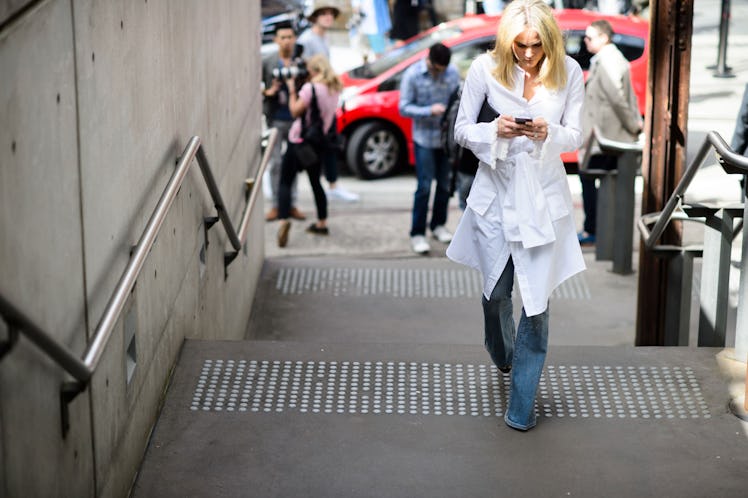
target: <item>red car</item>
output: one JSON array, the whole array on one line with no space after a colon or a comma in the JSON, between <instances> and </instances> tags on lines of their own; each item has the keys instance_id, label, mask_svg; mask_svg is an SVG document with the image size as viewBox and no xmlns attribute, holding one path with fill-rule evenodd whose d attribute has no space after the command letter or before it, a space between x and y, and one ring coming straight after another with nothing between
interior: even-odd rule
<instances>
[{"instance_id":1,"label":"red car","mask_svg":"<svg viewBox=\"0 0 748 498\"><path fill-rule=\"evenodd\" d=\"M493 47L500 16L477 15L465 17L439 25L413 38L402 46L391 50L378 60L351 70L341 76L344 86L337 114L337 129L345 138L344 157L349 168L362 178L373 179L389 175L405 164L414 164L414 156L410 119L401 116L398 111L399 87L404 70L426 55L429 47L439 41L452 49L452 63L464 77L473 59ZM642 115L644 114L646 86L649 24L645 20L623 16L605 16L589 11L567 9L554 12L565 37L566 53L578 61L586 73L591 57L583 41L586 27L595 19L608 19L615 30L614 42L631 64L632 80ZM563 156L564 162L573 168L576 164L576 152Z\"/></svg>"}]
</instances>

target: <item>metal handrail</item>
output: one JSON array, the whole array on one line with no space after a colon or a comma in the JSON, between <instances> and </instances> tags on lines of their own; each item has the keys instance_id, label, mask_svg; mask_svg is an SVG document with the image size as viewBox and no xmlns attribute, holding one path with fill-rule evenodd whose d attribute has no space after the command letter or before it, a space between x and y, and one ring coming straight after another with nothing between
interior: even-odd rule
<instances>
[{"instance_id":1,"label":"metal handrail","mask_svg":"<svg viewBox=\"0 0 748 498\"><path fill-rule=\"evenodd\" d=\"M643 144L640 142L626 142L616 141L605 137L599 127L595 125L585 141L584 147L588 152L596 141L602 152L643 152ZM585 159L580 167L580 171L593 171L586 168L592 154L587 153ZM610 173L608 170L600 170L601 172Z\"/></svg>"},{"instance_id":2,"label":"metal handrail","mask_svg":"<svg viewBox=\"0 0 748 498\"><path fill-rule=\"evenodd\" d=\"M618 152L643 152L643 144L640 142L624 142L612 140L605 137L598 126L593 127L594 138L598 143L603 151Z\"/></svg>"},{"instance_id":3,"label":"metal handrail","mask_svg":"<svg viewBox=\"0 0 748 498\"><path fill-rule=\"evenodd\" d=\"M734 169L743 174L748 174L748 158L733 152L727 144L716 131L709 131L698 152L691 163L687 168L678 184L671 195L662 211L649 213L641 216L637 223L637 227L641 235L646 249L652 250L672 219L676 219L675 212L682 212L682 204L685 193L709 152L710 147L714 147L717 153L726 166ZM648 224L656 222L650 233ZM677 219L688 219L679 214Z\"/></svg>"},{"instance_id":4,"label":"metal handrail","mask_svg":"<svg viewBox=\"0 0 748 498\"><path fill-rule=\"evenodd\" d=\"M66 347L53 338L4 297L0 294L0 314L12 330L22 333L68 371L73 377L82 382L87 382L91 375L90 368Z\"/></svg>"},{"instance_id":5,"label":"metal handrail","mask_svg":"<svg viewBox=\"0 0 748 498\"><path fill-rule=\"evenodd\" d=\"M61 344L24 314L0 294L0 314L12 327L21 332L52 358L80 383L79 390L84 390L97 366L146 259L157 237L161 227L192 163L196 157L220 218L235 252L231 254L238 254L246 240L248 220L256 201L262 179L274 144L277 139L277 129L270 129L268 137L268 142L255 178L253 188L243 214L238 235L227 213L199 137L195 136L190 139L135 248L133 254L111 296L94 333L94 337L88 346L81 360L65 346ZM231 262L225 260L225 265Z\"/></svg>"},{"instance_id":6,"label":"metal handrail","mask_svg":"<svg viewBox=\"0 0 748 498\"><path fill-rule=\"evenodd\" d=\"M238 254L247 238L249 229L250 214L254 207L261 192L260 183L271 157L271 153L278 138L278 130L275 128L271 128L268 133L267 143L265 147L265 153L264 153L248 200L246 208L240 222L238 236L240 247L235 250L235 252L227 254L226 264L229 264Z\"/></svg>"}]
</instances>

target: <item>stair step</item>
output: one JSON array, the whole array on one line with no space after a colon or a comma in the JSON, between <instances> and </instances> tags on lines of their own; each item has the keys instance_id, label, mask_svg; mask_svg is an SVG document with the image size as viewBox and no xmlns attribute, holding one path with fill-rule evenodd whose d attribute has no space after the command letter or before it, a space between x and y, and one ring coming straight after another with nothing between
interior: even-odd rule
<instances>
[{"instance_id":1,"label":"stair step","mask_svg":"<svg viewBox=\"0 0 748 498\"><path fill-rule=\"evenodd\" d=\"M478 273L442 258L397 259L285 258L267 260L260 279L247 334L249 339L324 342L386 342L462 344L483 344L483 319L481 306L482 284ZM607 270L609 263L588 261L588 265L607 269L581 273L563 283L552 295L550 301L551 315L549 340L551 344L590 344L608 346L634 343L636 278L632 276L611 276ZM521 298L515 285L515 310L518 317L521 307Z\"/></svg>"},{"instance_id":2,"label":"stair step","mask_svg":"<svg viewBox=\"0 0 748 498\"><path fill-rule=\"evenodd\" d=\"M506 427L501 418L506 401L507 379L492 366L481 345L264 341L186 341L134 491L134 496L497 496L583 495L588 496L707 496L742 496L747 457L739 420L726 412L727 390L716 366L715 349L551 346L538 399L539 426L525 434Z\"/></svg>"}]
</instances>

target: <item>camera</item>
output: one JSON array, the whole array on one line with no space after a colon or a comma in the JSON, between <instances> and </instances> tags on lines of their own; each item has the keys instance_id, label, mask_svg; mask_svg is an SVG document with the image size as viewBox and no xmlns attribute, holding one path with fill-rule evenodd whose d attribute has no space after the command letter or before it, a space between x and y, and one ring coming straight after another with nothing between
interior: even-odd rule
<instances>
[{"instance_id":1,"label":"camera","mask_svg":"<svg viewBox=\"0 0 748 498\"><path fill-rule=\"evenodd\" d=\"M301 78L308 76L308 72L304 61L300 60L296 60L289 66L285 67L275 68L271 71L274 78L283 80Z\"/></svg>"},{"instance_id":2,"label":"camera","mask_svg":"<svg viewBox=\"0 0 748 498\"><path fill-rule=\"evenodd\" d=\"M308 76L308 72L305 61L303 60L302 56L304 48L303 45L297 44L295 46L291 64L288 66L273 68L272 73L273 77L280 80L294 79L298 81L304 81Z\"/></svg>"}]
</instances>

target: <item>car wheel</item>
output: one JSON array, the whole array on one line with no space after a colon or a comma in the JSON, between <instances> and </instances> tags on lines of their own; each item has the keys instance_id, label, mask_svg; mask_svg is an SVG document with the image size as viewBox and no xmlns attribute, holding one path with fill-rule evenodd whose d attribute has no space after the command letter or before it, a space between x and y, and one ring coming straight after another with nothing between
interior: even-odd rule
<instances>
[{"instance_id":1,"label":"car wheel","mask_svg":"<svg viewBox=\"0 0 748 498\"><path fill-rule=\"evenodd\" d=\"M381 122L373 122L361 126L352 133L346 147L346 161L350 169L363 179L376 179L391 175L399 166L403 149L399 136L392 128Z\"/></svg>"}]
</instances>

